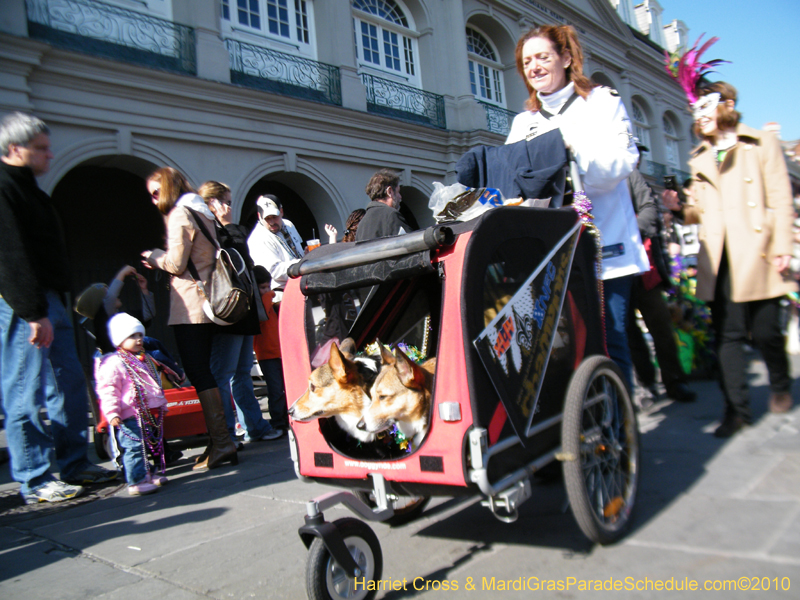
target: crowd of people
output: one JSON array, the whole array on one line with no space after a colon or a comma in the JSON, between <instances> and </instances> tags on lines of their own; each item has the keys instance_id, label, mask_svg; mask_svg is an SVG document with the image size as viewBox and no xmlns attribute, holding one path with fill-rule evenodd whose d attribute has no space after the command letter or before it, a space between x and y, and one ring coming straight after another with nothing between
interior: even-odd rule
<instances>
[{"instance_id":1,"label":"crowd of people","mask_svg":"<svg viewBox=\"0 0 800 600\"><path fill-rule=\"evenodd\" d=\"M617 91L593 84L583 73L583 50L573 27L544 25L526 32L516 45L516 66L530 94L524 111L515 117L505 144L522 143L558 129L576 165L602 241L602 296L608 352L632 390L635 373L644 388L653 388L657 375L633 313L639 310L651 334L667 396L686 403L696 399L680 363L664 294L673 284L667 265L676 248L665 235L672 221L701 224L697 274L697 298L710 304L725 408L716 436L729 437L752 421L745 367L745 343L751 341L762 352L770 374L770 410L783 413L792 407L791 382L780 322L780 298L798 288L788 273L792 250L793 205L785 165L776 136L744 126L736 109L736 89L724 82L702 83L689 96L700 144L691 157L693 192L689 199L670 189L657 198L637 169L642 147L631 134L629 118ZM118 290L126 276L144 280L132 265L124 267L109 287L99 283L86 292L81 312L94 320L98 347L96 387L103 413L115 431L130 495L151 493L167 482L163 466L170 461L162 433L165 408L161 371L179 385L188 377L201 403L210 442L193 467L200 470L238 463L237 419L245 431L245 442L279 439L288 427L277 324L289 268L308 251L277 196L263 195L256 200L258 222L251 233L231 218L231 189L221 182L208 181L195 190L180 171L164 166L148 176L145 186L166 224L165 246L142 252L142 267L161 270L171 275L169 323L175 336L180 366L159 342L145 336L145 324L119 309ZM34 179L47 171L52 155L47 125L34 117L15 112L0 123L0 376L12 473L26 502L56 502L80 495L83 485L108 482L119 474L90 463L87 457L86 381L77 357L66 294L71 290L66 248L53 204ZM368 204L349 215L343 242L404 234L413 230L399 210L402 199L398 173L382 168L367 183ZM219 248L233 249L242 257L256 289L247 315L233 325L220 326L209 312L206 291ZM270 420L263 418L250 375L254 352L267 383ZM145 322L154 315L144 282ZM54 451L60 479L51 474L50 451ZM326 225L331 242L336 242L337 228ZM41 410L45 408L50 426L46 427Z\"/></svg>"}]
</instances>

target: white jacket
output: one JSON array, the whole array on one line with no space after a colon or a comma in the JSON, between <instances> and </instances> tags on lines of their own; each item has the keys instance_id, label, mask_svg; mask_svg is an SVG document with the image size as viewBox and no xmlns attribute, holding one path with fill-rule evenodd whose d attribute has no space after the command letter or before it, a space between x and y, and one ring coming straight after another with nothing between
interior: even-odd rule
<instances>
[{"instance_id":1,"label":"white jacket","mask_svg":"<svg viewBox=\"0 0 800 600\"><path fill-rule=\"evenodd\" d=\"M293 257L286 246L285 240L282 234L274 234L258 222L248 238L248 247L252 259L255 265L260 265L266 268L272 277L271 288L277 290L275 302L280 301L281 291L285 286L288 279L288 268L300 259ZM303 256L302 241L294 225L288 219L283 219L283 223L294 242L295 248L301 257Z\"/></svg>"},{"instance_id":2,"label":"white jacket","mask_svg":"<svg viewBox=\"0 0 800 600\"><path fill-rule=\"evenodd\" d=\"M639 156L631 135L630 122L623 104L615 91L605 87L596 87L585 100L578 96L562 114L556 114L549 120L538 112L526 111L515 116L506 144L532 138L557 128L561 130L565 142L571 149L579 170L584 191L592 203L595 223L601 233L604 252L602 279L606 280L649 270L649 263L640 235L626 180L636 166ZM563 91L568 96L575 87L571 82Z\"/></svg>"}]
</instances>

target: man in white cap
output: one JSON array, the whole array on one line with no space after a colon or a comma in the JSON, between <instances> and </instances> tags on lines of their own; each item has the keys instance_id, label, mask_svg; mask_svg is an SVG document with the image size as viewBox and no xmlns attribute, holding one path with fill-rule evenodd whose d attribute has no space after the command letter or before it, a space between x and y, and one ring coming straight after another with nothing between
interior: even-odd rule
<instances>
[{"instance_id":1,"label":"man in white cap","mask_svg":"<svg viewBox=\"0 0 800 600\"><path fill-rule=\"evenodd\" d=\"M283 290L288 279L288 270L290 266L301 259L304 253L300 236L292 223L283 217L283 212L280 203L274 195L264 195L257 198L256 205L259 222L248 238L248 246L253 263L265 267L272 277L271 287L276 292L275 303L280 302Z\"/></svg>"}]
</instances>

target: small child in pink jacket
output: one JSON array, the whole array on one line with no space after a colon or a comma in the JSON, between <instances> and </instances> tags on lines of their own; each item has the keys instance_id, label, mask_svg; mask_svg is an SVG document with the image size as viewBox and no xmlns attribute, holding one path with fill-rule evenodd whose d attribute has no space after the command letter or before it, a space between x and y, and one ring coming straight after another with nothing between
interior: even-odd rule
<instances>
[{"instance_id":1,"label":"small child in pink jacket","mask_svg":"<svg viewBox=\"0 0 800 600\"><path fill-rule=\"evenodd\" d=\"M109 338L117 350L102 357L96 366L95 373L100 407L109 423L115 428L115 437L122 454L129 494L135 496L156 492L160 486L167 482L167 478L151 472L151 467L147 458L147 449L161 464L161 473L164 474L163 431L163 420L167 402L161 387L161 380L154 361L144 351L143 341L144 327L138 320L126 313L118 313L108 321Z\"/></svg>"}]
</instances>

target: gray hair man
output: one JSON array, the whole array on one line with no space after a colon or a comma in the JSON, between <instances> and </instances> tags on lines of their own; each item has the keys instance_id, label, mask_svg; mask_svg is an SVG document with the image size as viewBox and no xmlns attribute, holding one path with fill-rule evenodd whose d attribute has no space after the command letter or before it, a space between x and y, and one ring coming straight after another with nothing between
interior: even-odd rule
<instances>
[{"instance_id":1,"label":"gray hair man","mask_svg":"<svg viewBox=\"0 0 800 600\"><path fill-rule=\"evenodd\" d=\"M106 482L116 478L117 472L103 469L89 462L87 455L88 428L86 384L76 350L70 315L64 304L64 294L70 291L70 274L66 249L57 215L48 195L38 187L36 177L47 172L53 157L48 128L39 118L15 112L0 120L0 313L0 387L5 417L12 477L21 484L21 493L26 503L65 501L82 493L81 484ZM50 472L50 452L54 449L62 481L56 480ZM41 415L41 408L46 408L50 423L48 432Z\"/></svg>"}]
</instances>

